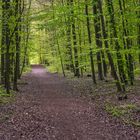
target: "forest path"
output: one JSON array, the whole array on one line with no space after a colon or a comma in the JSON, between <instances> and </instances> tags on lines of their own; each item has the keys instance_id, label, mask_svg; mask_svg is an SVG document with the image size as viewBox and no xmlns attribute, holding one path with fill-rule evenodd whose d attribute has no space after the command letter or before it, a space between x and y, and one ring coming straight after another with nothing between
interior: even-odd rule
<instances>
[{"instance_id":1,"label":"forest path","mask_svg":"<svg viewBox=\"0 0 140 140\"><path fill-rule=\"evenodd\" d=\"M93 102L90 102L80 97L72 95L72 88L67 84L66 79L61 77L54 74L47 73L43 67L39 66L34 66L32 72L23 77L23 80L29 84L25 85L21 85L20 88L21 94L17 98L16 103L13 105L12 110L14 112L10 118L5 122L0 124L0 140L134 140L139 139L138 135L134 128L125 125L121 123L117 120L111 118L99 107Z\"/></svg>"}]
</instances>

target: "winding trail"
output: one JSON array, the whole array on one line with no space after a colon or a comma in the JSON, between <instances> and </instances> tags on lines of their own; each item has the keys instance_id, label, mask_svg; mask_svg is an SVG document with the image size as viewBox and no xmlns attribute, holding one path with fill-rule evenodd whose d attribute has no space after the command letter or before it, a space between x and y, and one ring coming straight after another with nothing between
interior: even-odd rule
<instances>
[{"instance_id":1,"label":"winding trail","mask_svg":"<svg viewBox=\"0 0 140 140\"><path fill-rule=\"evenodd\" d=\"M130 126L127 126L123 124L116 119L113 119L106 114L103 109L97 106L94 102L90 102L72 93L73 91L71 86L69 86L65 78L60 77L55 74L51 74L46 72L44 68L40 66L34 66L32 72L23 77L23 81L25 81L29 84L25 85L20 84L20 94L17 96L16 103L12 105L11 111L14 112L8 120L0 124L0 140L140 140L140 135L137 130Z\"/></svg>"}]
</instances>

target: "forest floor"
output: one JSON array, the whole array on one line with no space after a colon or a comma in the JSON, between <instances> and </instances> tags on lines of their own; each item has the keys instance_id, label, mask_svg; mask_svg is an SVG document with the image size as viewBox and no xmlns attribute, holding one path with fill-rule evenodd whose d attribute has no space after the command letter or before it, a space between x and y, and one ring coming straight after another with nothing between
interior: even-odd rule
<instances>
[{"instance_id":1,"label":"forest floor","mask_svg":"<svg viewBox=\"0 0 140 140\"><path fill-rule=\"evenodd\" d=\"M100 96L96 94L92 97L83 95L85 92L91 92L90 88L86 90L83 84L82 86L80 81L63 78L55 74L51 74L47 72L43 67L39 66L34 66L31 73L25 75L20 82L19 91L20 91L15 98L15 101L9 104L5 105L0 105L0 140L140 140L140 131L139 127L125 122L122 116L129 117L125 115L135 111L136 116L134 118L139 122L140 110L138 110L140 96L137 96L137 99L133 98L134 94L131 94L130 99L124 102L124 101L118 103L114 95L109 95L110 90L106 92L106 96L100 94ZM98 93L99 90L95 88L94 92ZM105 90L103 84L99 85ZM130 105L130 101L132 102Z\"/></svg>"}]
</instances>

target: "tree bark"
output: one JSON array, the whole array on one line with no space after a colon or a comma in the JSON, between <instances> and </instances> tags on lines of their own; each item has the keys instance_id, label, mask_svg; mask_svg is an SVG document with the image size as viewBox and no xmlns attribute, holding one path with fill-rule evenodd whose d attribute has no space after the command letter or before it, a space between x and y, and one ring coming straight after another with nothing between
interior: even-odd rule
<instances>
[{"instance_id":1,"label":"tree bark","mask_svg":"<svg viewBox=\"0 0 140 140\"><path fill-rule=\"evenodd\" d=\"M102 4L102 0L99 0L99 6L98 4L99 8L101 21L102 31L103 36L104 40L104 44L105 44L106 51L110 66L111 66L111 70L113 75L113 77L115 81L118 92L123 92L124 91L118 75L117 72L116 68L115 67L115 66L111 53L110 53L108 41L107 42L108 36L106 31L105 20L103 15Z\"/></svg>"},{"instance_id":2,"label":"tree bark","mask_svg":"<svg viewBox=\"0 0 140 140\"><path fill-rule=\"evenodd\" d=\"M88 9L87 0L85 0L85 13L87 17L86 19L87 21L87 25L88 37L89 47L90 45L89 49L90 53L89 55L90 57L91 69L92 75L93 83L96 84L96 79L95 72L95 68L93 58L93 54L91 46L92 40L91 41L91 36L90 25L89 14Z\"/></svg>"}]
</instances>

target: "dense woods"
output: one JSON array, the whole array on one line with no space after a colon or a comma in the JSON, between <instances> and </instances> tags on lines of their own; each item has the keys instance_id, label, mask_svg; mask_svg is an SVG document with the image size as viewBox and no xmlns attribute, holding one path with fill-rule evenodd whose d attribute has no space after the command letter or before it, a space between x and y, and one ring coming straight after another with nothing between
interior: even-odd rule
<instances>
[{"instance_id":1,"label":"dense woods","mask_svg":"<svg viewBox=\"0 0 140 140\"><path fill-rule=\"evenodd\" d=\"M140 0L0 0L0 140L131 140L140 140Z\"/></svg>"},{"instance_id":2,"label":"dense woods","mask_svg":"<svg viewBox=\"0 0 140 140\"><path fill-rule=\"evenodd\" d=\"M71 74L78 78L87 76L93 78L93 86L101 80L106 82L109 80L113 80L116 85L117 91L121 93L119 98L126 98L125 92L126 92L128 86L134 84L140 72L140 1L138 0L84 0L52 0L48 1L34 0L2 0L0 4L1 4L1 65L1 85L3 85L9 94L11 89L18 90L17 83L25 69L32 63L37 63L46 65L51 72L57 72L61 73L65 76L69 76Z\"/></svg>"},{"instance_id":3,"label":"dense woods","mask_svg":"<svg viewBox=\"0 0 140 140\"><path fill-rule=\"evenodd\" d=\"M14 1L7 0L3 0L1 3L1 84L5 87L8 94L9 94L11 89L16 90L18 90L17 85L17 80L21 77L23 70L23 69L27 64L28 66L28 57L27 50L28 46L29 30L29 12L31 4L31 1L13 0Z\"/></svg>"}]
</instances>

